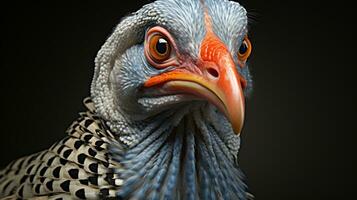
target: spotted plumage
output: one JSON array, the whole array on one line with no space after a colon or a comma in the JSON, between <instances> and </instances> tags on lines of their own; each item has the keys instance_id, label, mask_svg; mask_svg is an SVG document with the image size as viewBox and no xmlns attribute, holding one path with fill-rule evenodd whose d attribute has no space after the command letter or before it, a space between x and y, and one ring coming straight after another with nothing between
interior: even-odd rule
<instances>
[{"instance_id":1,"label":"spotted plumage","mask_svg":"<svg viewBox=\"0 0 357 200\"><path fill-rule=\"evenodd\" d=\"M38 196L48 196L48 199L57 199L61 198L66 199L95 199L111 197L115 197L115 188L121 185L122 181L117 175L113 174L114 169L120 168L120 163L113 161L108 154L108 143L116 142L114 135L108 130L98 116L94 112L93 102L89 98L84 101L88 111L81 113L79 118L67 129L68 136L52 145L49 149L14 161L8 165L5 169L0 172L0 196L9 196L13 195L13 199L20 198L29 199Z\"/></svg>"},{"instance_id":2,"label":"spotted plumage","mask_svg":"<svg viewBox=\"0 0 357 200\"><path fill-rule=\"evenodd\" d=\"M222 199L237 199L244 200L252 198L248 191L244 176L238 164L238 153L240 146L240 135L244 120L245 95L253 88L247 60L251 51L251 44L248 38L248 19L246 10L238 3L226 0L158 0L148 4L122 20L100 50L96 58L90 98L84 100L87 109L67 130L68 136L52 145L49 149L14 161L0 172L0 198L15 199L131 199L139 200L150 199L205 199L209 200Z\"/></svg>"}]
</instances>

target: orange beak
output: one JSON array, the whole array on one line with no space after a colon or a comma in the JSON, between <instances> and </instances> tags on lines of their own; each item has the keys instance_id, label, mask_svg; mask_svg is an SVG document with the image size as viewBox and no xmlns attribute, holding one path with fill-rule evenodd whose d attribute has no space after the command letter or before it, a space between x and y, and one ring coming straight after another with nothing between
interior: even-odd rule
<instances>
[{"instance_id":1,"label":"orange beak","mask_svg":"<svg viewBox=\"0 0 357 200\"><path fill-rule=\"evenodd\" d=\"M230 53L225 46L215 35L211 34L206 36L202 43L200 54L200 61L193 67L180 67L172 71L168 72L152 77L145 82L144 87L150 87L155 86L160 84L164 89L175 92L182 92L191 94L206 99L217 107L224 113L231 123L232 127L236 134L240 134L243 126L245 107L244 102L243 87L245 87L245 81L237 71L236 66Z\"/></svg>"}]
</instances>

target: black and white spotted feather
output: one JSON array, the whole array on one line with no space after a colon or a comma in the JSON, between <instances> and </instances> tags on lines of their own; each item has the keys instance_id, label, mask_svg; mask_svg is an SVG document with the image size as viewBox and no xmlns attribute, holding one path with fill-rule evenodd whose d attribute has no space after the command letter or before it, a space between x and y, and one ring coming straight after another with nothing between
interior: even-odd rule
<instances>
[{"instance_id":1,"label":"black and white spotted feather","mask_svg":"<svg viewBox=\"0 0 357 200\"><path fill-rule=\"evenodd\" d=\"M122 180L112 172L121 167L120 163L113 161L108 154L108 143L115 143L116 140L114 136L105 126L99 118L95 115L93 104L89 98L84 101L88 111L81 113L79 118L70 126L67 132L68 136L54 144L49 149L14 161L8 165L5 169L0 172L0 197L11 196L7 199L15 199L20 198L27 199L44 196L49 199L94 199L115 197L115 192L114 188L118 187L122 184Z\"/></svg>"}]
</instances>

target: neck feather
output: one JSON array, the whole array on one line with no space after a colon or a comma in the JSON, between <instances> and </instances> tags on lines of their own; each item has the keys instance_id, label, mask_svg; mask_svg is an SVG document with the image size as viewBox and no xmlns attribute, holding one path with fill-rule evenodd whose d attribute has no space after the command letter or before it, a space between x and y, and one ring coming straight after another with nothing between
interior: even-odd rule
<instances>
[{"instance_id":1,"label":"neck feather","mask_svg":"<svg viewBox=\"0 0 357 200\"><path fill-rule=\"evenodd\" d=\"M136 129L141 131L137 135L138 140L125 147L114 146L111 148L113 157L123 165L123 169L118 169L116 172L121 178L125 180L123 185L118 192L121 197L125 198L132 197L135 199L160 199L164 198L171 199L247 199L246 186L243 181L244 177L237 164L237 155L239 147L239 137L234 134L229 125L226 119L211 107L207 107L194 110L183 110L169 113L156 117L145 123L146 125Z\"/></svg>"}]
</instances>

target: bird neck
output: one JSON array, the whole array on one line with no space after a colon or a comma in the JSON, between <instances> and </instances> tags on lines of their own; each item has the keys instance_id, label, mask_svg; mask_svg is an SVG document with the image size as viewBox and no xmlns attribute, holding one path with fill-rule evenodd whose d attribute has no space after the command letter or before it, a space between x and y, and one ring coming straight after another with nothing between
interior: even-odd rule
<instances>
[{"instance_id":1,"label":"bird neck","mask_svg":"<svg viewBox=\"0 0 357 200\"><path fill-rule=\"evenodd\" d=\"M111 148L113 157L121 163L124 168L115 172L124 180L124 184L118 192L122 198L133 197L135 199L161 199L167 197L174 199L214 199L218 198L229 199L246 199L246 187L243 181L243 175L238 166L237 161L237 155L239 147L239 137L234 134L226 119L218 112L210 106L193 109L189 108L163 113L145 122L137 123L138 127L131 129L140 131L134 134L137 139L133 142L123 147L114 146Z\"/></svg>"}]
</instances>

